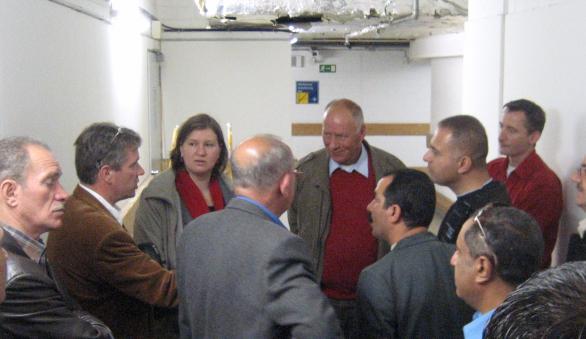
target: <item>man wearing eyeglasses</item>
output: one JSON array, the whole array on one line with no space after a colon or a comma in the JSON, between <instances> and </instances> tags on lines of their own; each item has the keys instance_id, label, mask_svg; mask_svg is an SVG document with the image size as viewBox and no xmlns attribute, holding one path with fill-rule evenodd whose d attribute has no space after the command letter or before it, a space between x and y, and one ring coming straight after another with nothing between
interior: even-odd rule
<instances>
[{"instance_id":1,"label":"man wearing eyeglasses","mask_svg":"<svg viewBox=\"0 0 586 339\"><path fill-rule=\"evenodd\" d=\"M545 249L542 267L549 267L551 262L551 255L556 243L559 223L563 208L563 199L561 182L557 176L538 155L535 150L536 145L541 136L546 120L545 113L542 108L533 102L525 99L520 99L505 104L500 123L499 144L500 153L505 156L491 161L488 165L488 169L492 178L506 184L512 205L525 211L534 217L540 225L545 242Z\"/></svg>"},{"instance_id":2,"label":"man wearing eyeglasses","mask_svg":"<svg viewBox=\"0 0 586 339\"><path fill-rule=\"evenodd\" d=\"M571 180L576 183L577 191L576 200L576 204L580 207L586 212L586 155L581 164L577 169L572 175ZM584 220L581 224L586 223ZM586 229L586 224L585 227Z\"/></svg>"},{"instance_id":3,"label":"man wearing eyeglasses","mask_svg":"<svg viewBox=\"0 0 586 339\"><path fill-rule=\"evenodd\" d=\"M75 166L80 183L66 204L62 228L49 235L47 250L48 257L56 266L56 273L66 285L70 293L84 308L102 319L119 338L141 338L158 337L152 331L152 306L173 307L177 305L177 296L175 272L166 270L139 249L122 224L120 212L115 202L134 196L138 183L138 178L145 173L139 162L138 149L141 143L140 136L134 131L107 123L96 123L84 129L75 142Z\"/></svg>"},{"instance_id":4,"label":"man wearing eyeglasses","mask_svg":"<svg viewBox=\"0 0 586 339\"><path fill-rule=\"evenodd\" d=\"M463 327L465 339L481 339L484 330L494 311L517 286L525 281L535 272L539 270L543 253L544 243L540 228L534 218L525 212L513 207L500 207L487 205L464 223L456 243L456 250L451 259L451 263L454 267L456 294L477 311L473 317L473 321Z\"/></svg>"},{"instance_id":5,"label":"man wearing eyeglasses","mask_svg":"<svg viewBox=\"0 0 586 339\"><path fill-rule=\"evenodd\" d=\"M586 218L579 223L577 230L577 234L572 234L569 241L567 260L570 261L579 261L586 260L586 238L584 237L586 232ZM571 179L576 185L577 191L575 200L577 205L585 211L586 211L586 155L581 164L574 172L571 177Z\"/></svg>"}]
</instances>

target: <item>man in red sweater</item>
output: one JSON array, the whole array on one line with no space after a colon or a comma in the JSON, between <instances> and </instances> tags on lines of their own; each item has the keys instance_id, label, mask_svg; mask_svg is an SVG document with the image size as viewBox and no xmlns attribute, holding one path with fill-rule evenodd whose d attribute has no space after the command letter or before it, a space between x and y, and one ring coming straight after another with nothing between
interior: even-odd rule
<instances>
[{"instance_id":1,"label":"man in red sweater","mask_svg":"<svg viewBox=\"0 0 586 339\"><path fill-rule=\"evenodd\" d=\"M311 250L315 272L320 282L322 290L330 300L340 321L345 338L356 338L361 336L356 303L356 286L360 272L388 252L389 246L385 241L378 241L372 236L366 207L373 198L376 184L383 174L405 167L401 161L387 152L369 145L364 139L366 132L362 110L359 105L348 99L338 99L329 103L325 109L322 133L324 148L308 155L299 161L298 169L304 173L297 182L295 199L288 213L289 223L291 230L305 240Z\"/></svg>"},{"instance_id":2,"label":"man in red sweater","mask_svg":"<svg viewBox=\"0 0 586 339\"><path fill-rule=\"evenodd\" d=\"M545 114L542 108L533 102L525 99L519 99L505 104L500 124L499 145L501 154L505 156L491 161L488 165L489 173L494 179L505 183L513 206L525 211L534 217L540 225L545 244L542 267L549 267L551 262L551 254L556 244L559 220L563 209L562 190L561 182L557 176L545 163L535 151L536 142L540 139L545 123Z\"/></svg>"}]
</instances>

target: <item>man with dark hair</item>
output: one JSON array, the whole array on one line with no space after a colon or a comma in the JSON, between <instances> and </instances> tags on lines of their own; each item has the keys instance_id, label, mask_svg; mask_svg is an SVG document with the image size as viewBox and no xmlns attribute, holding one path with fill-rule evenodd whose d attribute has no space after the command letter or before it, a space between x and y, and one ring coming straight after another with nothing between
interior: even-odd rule
<instances>
[{"instance_id":1,"label":"man with dark hair","mask_svg":"<svg viewBox=\"0 0 586 339\"><path fill-rule=\"evenodd\" d=\"M375 197L367 207L372 219L372 232L375 237L386 242L393 246L393 250L380 260L362 271L358 284L358 302L366 321L363 336L379 338L462 338L462 326L469 321L472 311L455 293L454 273L450 263L450 259L455 249L453 245L441 242L427 229L434 215L435 203L435 190L433 184L426 174L412 169L395 171L379 181L375 191Z\"/></svg>"},{"instance_id":2,"label":"man with dark hair","mask_svg":"<svg viewBox=\"0 0 586 339\"><path fill-rule=\"evenodd\" d=\"M189 223L180 239L177 254L179 290L181 299L179 317L181 338L332 338L339 335L339 328L334 311L316 283L307 246L301 238L290 233L279 220L279 216L287 210L294 198L296 176L293 156L289 147L275 136L259 135L246 140L237 147L231 158L234 188L236 195L222 211L203 215Z\"/></svg>"},{"instance_id":3,"label":"man with dark hair","mask_svg":"<svg viewBox=\"0 0 586 339\"><path fill-rule=\"evenodd\" d=\"M474 217L467 220L458 236L455 253L450 261L455 268L456 294L477 311L473 317L473 321L464 327L464 335L466 339L475 338L482 338L483 331L495 310L516 287L527 279L539 269L542 258L544 243L539 227L536 221L524 211L511 207L500 207L489 204L476 213Z\"/></svg>"},{"instance_id":4,"label":"man with dark hair","mask_svg":"<svg viewBox=\"0 0 586 339\"><path fill-rule=\"evenodd\" d=\"M391 154L370 145L365 141L366 129L362 110L359 105L348 99L338 99L331 102L326 106L323 119L322 134L324 148L308 155L299 161L298 169L305 174L297 183L296 197L288 213L289 224L292 232L296 233L306 241L310 248L316 273L323 291L329 298L341 322L344 335L348 338L360 337L357 309L355 301L358 276L363 269L385 255L389 249L385 241L378 241L371 234L366 207L373 198L373 193L377 182L384 173L404 167L403 163Z\"/></svg>"},{"instance_id":5,"label":"man with dark hair","mask_svg":"<svg viewBox=\"0 0 586 339\"><path fill-rule=\"evenodd\" d=\"M63 206L68 196L60 184L61 170L60 166L47 145L28 137L12 137L0 140L0 261L2 265L0 269L0 302L4 297L4 286L6 282L6 298L0 305L0 338L112 338L112 333L102 322L85 312L70 298L58 279L54 278L52 268L45 256L45 247L40 237L42 233L62 227Z\"/></svg>"},{"instance_id":6,"label":"man with dark hair","mask_svg":"<svg viewBox=\"0 0 586 339\"><path fill-rule=\"evenodd\" d=\"M492 179L505 183L513 206L525 211L534 217L539 224L545 241L545 246L542 267L549 267L551 262L551 255L556 243L559 221L563 208L562 186L558 177L545 163L535 151L536 144L540 138L545 124L545 114L542 108L533 102L525 99L520 99L505 104L500 124L499 145L501 154L505 156L491 161L487 166Z\"/></svg>"},{"instance_id":7,"label":"man with dark hair","mask_svg":"<svg viewBox=\"0 0 586 339\"><path fill-rule=\"evenodd\" d=\"M122 224L120 212L115 205L118 201L134 196L138 183L138 177L145 172L138 162L141 139L135 131L108 123L95 123L84 129L75 142L76 153L75 164L80 183L66 204L62 228L50 233L46 252L49 258L55 265L57 276L64 282L70 293L85 309L98 316L108 324L117 338L157 337L162 334L153 333L152 305L164 307L175 307L177 303L175 272L166 270L139 249Z\"/></svg>"},{"instance_id":8,"label":"man with dark hair","mask_svg":"<svg viewBox=\"0 0 586 339\"><path fill-rule=\"evenodd\" d=\"M501 339L526 338L586 339L586 262L575 262L561 265L538 273L522 284L506 298L504 302L497 308L485 331L485 338Z\"/></svg>"},{"instance_id":9,"label":"man with dark hair","mask_svg":"<svg viewBox=\"0 0 586 339\"><path fill-rule=\"evenodd\" d=\"M474 211L490 202L506 203L510 202L505 186L501 183L491 180L486 167L486 158L488 151L488 142L485 130L481 123L474 117L465 115L457 115L441 120L429 144L428 150L422 158L426 161L430 177L437 184L449 187L457 196L457 200L449 209L439 227L438 236L439 240L451 243L455 243L459 232L464 222Z\"/></svg>"}]
</instances>

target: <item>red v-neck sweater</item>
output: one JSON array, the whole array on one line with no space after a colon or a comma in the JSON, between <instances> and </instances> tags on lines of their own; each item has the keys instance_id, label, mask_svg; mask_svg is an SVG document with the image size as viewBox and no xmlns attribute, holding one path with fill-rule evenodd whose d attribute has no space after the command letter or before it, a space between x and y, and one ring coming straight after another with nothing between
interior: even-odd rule
<instances>
[{"instance_id":1,"label":"red v-neck sweater","mask_svg":"<svg viewBox=\"0 0 586 339\"><path fill-rule=\"evenodd\" d=\"M326 240L324 256L324 267L322 279L322 289L327 296L334 299L348 300L356 298L356 287L359 275L362 269L376 261L378 245L377 241L372 235L366 208L374 196L374 189L376 185L376 181L371 159L369 154L369 177L367 178L355 171L351 173L339 169L334 172L330 178L330 186L332 206L331 224L329 234Z\"/></svg>"}]
</instances>

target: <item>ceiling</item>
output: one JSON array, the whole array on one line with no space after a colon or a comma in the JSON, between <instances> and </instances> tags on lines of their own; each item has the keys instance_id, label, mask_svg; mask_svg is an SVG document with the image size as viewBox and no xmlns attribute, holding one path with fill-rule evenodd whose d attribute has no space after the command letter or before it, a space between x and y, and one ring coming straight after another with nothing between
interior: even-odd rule
<instances>
[{"instance_id":1,"label":"ceiling","mask_svg":"<svg viewBox=\"0 0 586 339\"><path fill-rule=\"evenodd\" d=\"M414 39L431 35L462 32L467 15L467 0L391 0L384 1L344 0L278 0L258 0L236 1L231 6L230 1L190 0L154 0L155 17L160 20L167 31L197 31L201 30L242 31L280 31L289 32L298 42L294 45L320 44L342 45L349 46L364 43L374 44L404 43ZM205 15L200 14L200 8L206 9Z\"/></svg>"}]
</instances>

